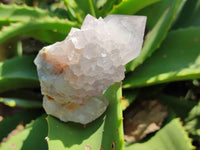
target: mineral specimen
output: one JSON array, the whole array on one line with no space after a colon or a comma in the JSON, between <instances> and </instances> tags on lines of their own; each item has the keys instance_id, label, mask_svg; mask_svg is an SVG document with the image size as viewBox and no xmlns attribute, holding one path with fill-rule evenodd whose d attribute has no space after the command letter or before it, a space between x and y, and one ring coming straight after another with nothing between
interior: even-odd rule
<instances>
[{"instance_id":1,"label":"mineral specimen","mask_svg":"<svg viewBox=\"0 0 200 150\"><path fill-rule=\"evenodd\" d=\"M101 18L97 19L89 15L87 15L82 25L81 29L72 28L65 40L43 48L39 53L34 62L36 64L41 87L42 94L44 95L43 106L46 112L56 117L65 122L70 121L86 124L92 121L101 115L106 109L108 102L103 96L102 92L115 82L121 81L124 77L125 68L124 65L139 55L142 46L145 26L146 21L146 17L140 16L110 15L103 19Z\"/></svg>"}]
</instances>

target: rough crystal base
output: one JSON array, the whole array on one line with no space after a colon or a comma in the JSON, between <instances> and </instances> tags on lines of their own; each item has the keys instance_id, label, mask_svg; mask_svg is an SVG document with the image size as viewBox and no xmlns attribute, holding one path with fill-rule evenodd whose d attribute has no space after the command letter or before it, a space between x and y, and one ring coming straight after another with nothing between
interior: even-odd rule
<instances>
[{"instance_id":1,"label":"rough crystal base","mask_svg":"<svg viewBox=\"0 0 200 150\"><path fill-rule=\"evenodd\" d=\"M47 114L49 114L56 117L65 122L69 121L76 122L84 124L86 124L92 121L100 116L106 109L108 105L108 102L103 95L102 96L94 97L92 97L85 99L84 104L80 104L69 102L63 103L59 103L52 100L50 100L45 96L44 95L43 102L43 106Z\"/></svg>"}]
</instances>

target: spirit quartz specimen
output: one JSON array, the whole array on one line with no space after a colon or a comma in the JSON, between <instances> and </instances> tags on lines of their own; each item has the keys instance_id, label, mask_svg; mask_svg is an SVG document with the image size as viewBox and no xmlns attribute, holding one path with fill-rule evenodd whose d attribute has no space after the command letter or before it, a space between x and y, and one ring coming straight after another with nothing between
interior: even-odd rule
<instances>
[{"instance_id":1,"label":"spirit quartz specimen","mask_svg":"<svg viewBox=\"0 0 200 150\"><path fill-rule=\"evenodd\" d=\"M40 81L42 94L44 95L43 102L43 106L46 112L56 117L65 122L70 121L86 124L92 121L101 115L106 109L108 102L103 95L102 92L114 83L123 80L125 69L124 65L139 55L142 46L145 26L146 21L146 17L142 16L111 15L110 15L102 19L101 17L97 19L89 15L87 15L82 25L81 29L72 28L65 40L43 48L39 53L34 61L37 67L39 79Z\"/></svg>"}]
</instances>

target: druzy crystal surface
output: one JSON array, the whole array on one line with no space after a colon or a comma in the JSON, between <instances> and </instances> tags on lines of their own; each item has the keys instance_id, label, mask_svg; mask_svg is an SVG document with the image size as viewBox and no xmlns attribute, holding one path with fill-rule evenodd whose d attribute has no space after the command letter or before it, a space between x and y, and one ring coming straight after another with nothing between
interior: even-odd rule
<instances>
[{"instance_id":1,"label":"druzy crystal surface","mask_svg":"<svg viewBox=\"0 0 200 150\"><path fill-rule=\"evenodd\" d=\"M139 55L142 46L145 26L146 21L146 17L140 16L110 15L103 19L101 18L97 19L89 15L87 15L82 25L81 29L72 28L65 40L43 48L39 53L34 61L37 67L39 79L40 81L42 94L44 95L43 102L43 106L46 112L56 117L65 122L70 121L86 124L92 121L101 115L106 109L108 102L102 94L103 91L116 82L123 81L125 69L124 65Z\"/></svg>"}]
</instances>

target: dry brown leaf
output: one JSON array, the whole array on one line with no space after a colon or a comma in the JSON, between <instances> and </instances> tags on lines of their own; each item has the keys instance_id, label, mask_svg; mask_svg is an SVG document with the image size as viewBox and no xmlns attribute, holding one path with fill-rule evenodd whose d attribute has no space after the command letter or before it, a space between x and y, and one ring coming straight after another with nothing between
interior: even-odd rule
<instances>
[{"instance_id":1,"label":"dry brown leaf","mask_svg":"<svg viewBox=\"0 0 200 150\"><path fill-rule=\"evenodd\" d=\"M144 101L138 105L135 105L133 109L129 112L127 114L125 117L124 125L125 139L128 142L137 142L144 138L147 134L154 132L160 129L162 123L166 117L167 115L167 111L165 107L157 101L155 100L151 101Z\"/></svg>"}]
</instances>

